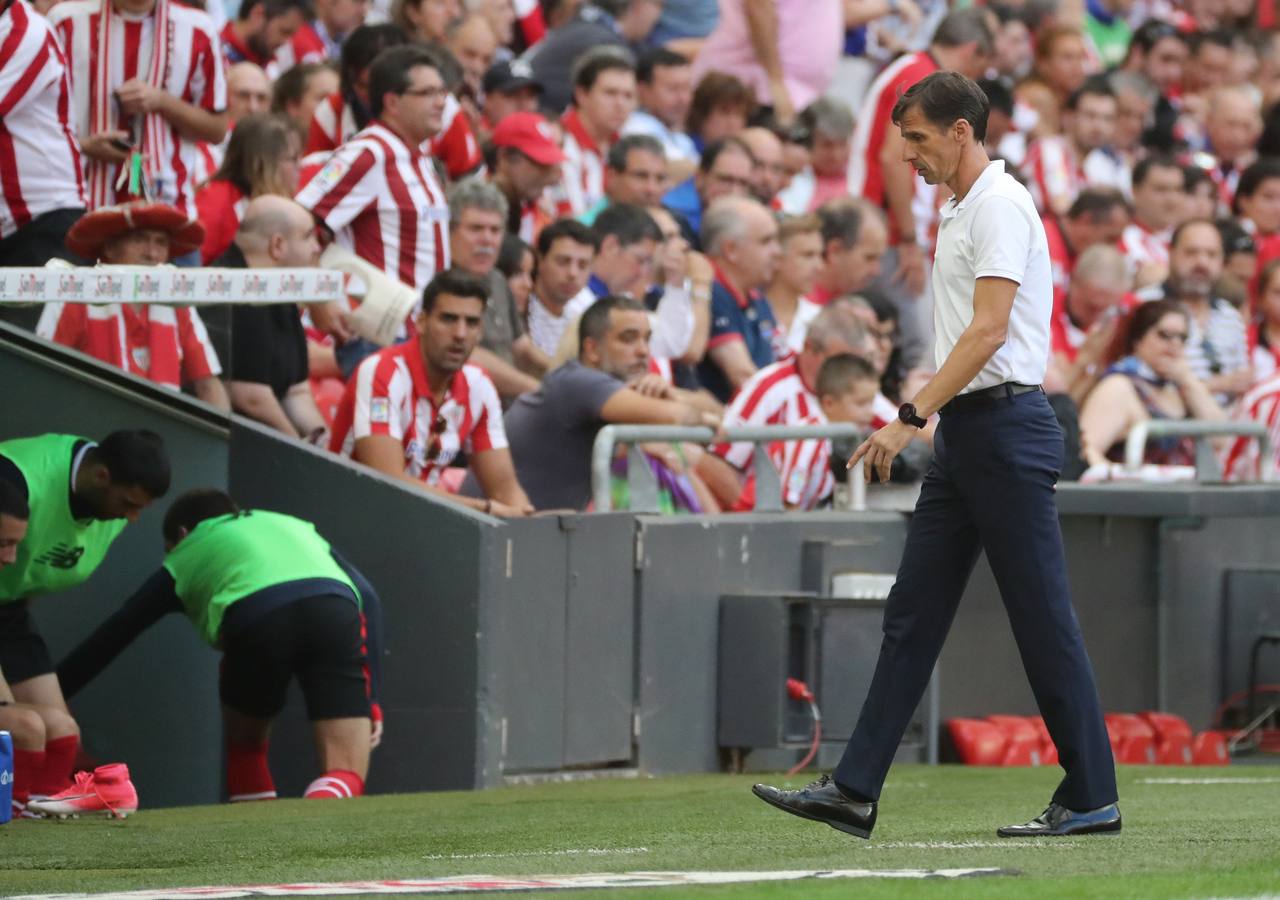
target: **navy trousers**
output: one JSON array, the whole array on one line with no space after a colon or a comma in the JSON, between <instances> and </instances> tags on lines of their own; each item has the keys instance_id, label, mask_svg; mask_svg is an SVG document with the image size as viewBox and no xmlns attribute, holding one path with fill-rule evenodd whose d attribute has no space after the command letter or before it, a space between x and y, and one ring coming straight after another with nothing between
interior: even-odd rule
<instances>
[{"instance_id":1,"label":"navy trousers","mask_svg":"<svg viewBox=\"0 0 1280 900\"><path fill-rule=\"evenodd\" d=\"M897 748L928 683L979 552L985 550L1009 618L1025 671L1065 772L1052 800L1072 810L1091 810L1117 801L1114 763L1091 666L1069 595L1065 557L1053 490L1063 461L1062 432L1044 394L1038 391L1000 399L992 406L943 415L935 437L935 458L925 479L910 526L897 578L887 600L881 649L868 696L834 777L838 784L877 800Z\"/></svg>"}]
</instances>

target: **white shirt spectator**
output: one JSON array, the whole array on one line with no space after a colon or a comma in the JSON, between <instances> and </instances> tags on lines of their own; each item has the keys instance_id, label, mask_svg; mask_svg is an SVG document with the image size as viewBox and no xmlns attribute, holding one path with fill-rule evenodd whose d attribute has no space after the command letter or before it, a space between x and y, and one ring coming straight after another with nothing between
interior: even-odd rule
<instances>
[{"instance_id":1,"label":"white shirt spectator","mask_svg":"<svg viewBox=\"0 0 1280 900\"><path fill-rule=\"evenodd\" d=\"M645 110L638 109L633 112L624 125L621 131L622 135L639 134L652 136L663 145L665 156L668 161L679 160L698 162L700 155L694 143L688 134L669 128L659 119Z\"/></svg>"},{"instance_id":2,"label":"white shirt spectator","mask_svg":"<svg viewBox=\"0 0 1280 900\"><path fill-rule=\"evenodd\" d=\"M1212 298L1207 324L1202 327L1196 316L1189 316L1190 323L1185 353L1188 364L1194 374L1204 382L1215 375L1234 372L1251 367L1246 327L1243 317L1231 303L1221 298ZM1137 292L1137 298L1144 302L1166 298L1164 285L1153 285ZM1225 395L1216 395L1221 403L1226 403L1231 399Z\"/></svg>"},{"instance_id":3,"label":"white shirt spectator","mask_svg":"<svg viewBox=\"0 0 1280 900\"><path fill-rule=\"evenodd\" d=\"M1003 161L991 161L960 203L953 197L941 208L937 248L932 278L936 340L935 361L940 368L973 318L975 280L984 277L1000 277L1019 284L1009 319L1007 340L961 394L1010 382L1034 385L1043 383L1049 352L1049 330L1053 301L1052 273L1044 228L1029 192L1004 170Z\"/></svg>"}]
</instances>

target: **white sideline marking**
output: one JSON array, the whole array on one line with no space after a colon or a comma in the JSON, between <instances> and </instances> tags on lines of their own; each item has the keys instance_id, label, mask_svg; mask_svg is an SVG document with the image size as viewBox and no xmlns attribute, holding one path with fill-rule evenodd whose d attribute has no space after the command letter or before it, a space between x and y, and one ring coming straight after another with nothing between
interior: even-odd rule
<instances>
[{"instance_id":1,"label":"white sideline marking","mask_svg":"<svg viewBox=\"0 0 1280 900\"><path fill-rule=\"evenodd\" d=\"M435 854L424 856L424 860L450 860L495 859L537 857L574 856L580 855L595 856L641 854L649 852L647 847L629 847L627 848L581 848L554 850L499 853L495 852L486 852L463 854Z\"/></svg>"},{"instance_id":2,"label":"white sideline marking","mask_svg":"<svg viewBox=\"0 0 1280 900\"><path fill-rule=\"evenodd\" d=\"M204 900L232 900L257 897L310 897L344 895L441 894L588 889L650 888L657 887L738 884L742 883L865 878L922 879L1017 874L1011 870L992 868L954 868L950 869L902 869L880 870L863 869L825 870L692 872L643 872L525 877L470 875L417 879L242 886L236 887L193 887L106 893L71 893L21 896L10 900L173 900L177 898L200 898Z\"/></svg>"},{"instance_id":3,"label":"white sideline marking","mask_svg":"<svg viewBox=\"0 0 1280 900\"><path fill-rule=\"evenodd\" d=\"M1136 784L1159 785L1218 785L1239 784L1243 785L1258 784L1275 784L1280 783L1280 778L1272 777L1260 777L1256 778L1242 777L1211 777L1207 778L1150 778L1137 780Z\"/></svg>"},{"instance_id":4,"label":"white sideline marking","mask_svg":"<svg viewBox=\"0 0 1280 900\"><path fill-rule=\"evenodd\" d=\"M1083 843L1062 841L1051 838L1042 840L962 841L872 842L860 846L863 849L914 849L937 850L1006 849L1073 849L1085 846Z\"/></svg>"}]
</instances>

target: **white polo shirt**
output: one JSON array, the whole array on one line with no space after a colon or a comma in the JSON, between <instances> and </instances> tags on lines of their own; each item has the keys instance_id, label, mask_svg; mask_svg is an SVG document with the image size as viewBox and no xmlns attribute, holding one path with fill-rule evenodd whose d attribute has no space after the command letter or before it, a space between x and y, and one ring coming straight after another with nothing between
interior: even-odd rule
<instances>
[{"instance_id":1,"label":"white polo shirt","mask_svg":"<svg viewBox=\"0 0 1280 900\"><path fill-rule=\"evenodd\" d=\"M942 208L932 280L936 340L935 359L939 369L972 320L975 283L979 277L1000 277L1019 283L1009 322L1007 340L961 394L1009 382L1037 385L1044 380L1049 354L1053 288L1050 259L1043 225L1028 190L1004 171L1004 161L992 161L958 204L953 196Z\"/></svg>"}]
</instances>

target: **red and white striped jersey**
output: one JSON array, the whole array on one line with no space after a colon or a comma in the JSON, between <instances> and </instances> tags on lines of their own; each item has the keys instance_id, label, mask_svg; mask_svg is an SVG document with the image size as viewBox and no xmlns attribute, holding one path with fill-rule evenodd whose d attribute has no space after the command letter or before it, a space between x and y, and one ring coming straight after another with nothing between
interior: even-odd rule
<instances>
[{"instance_id":1,"label":"red and white striped jersey","mask_svg":"<svg viewBox=\"0 0 1280 900\"><path fill-rule=\"evenodd\" d=\"M110 35L100 35L104 0L65 0L49 10L48 19L60 39L72 76L72 126L77 135L90 135L92 107L100 94L110 96L123 82L136 78L146 79L156 41L156 12L138 17L118 13L110 16ZM162 79L164 91L207 112L220 112L226 108L227 94L224 58L212 22L203 12L171 1L168 5L166 33L161 35L167 60ZM153 199L175 206L191 217L195 216L193 174L199 163L194 142L184 139L176 126L166 120L155 137L158 159L150 162L159 168L152 178ZM106 198L98 197L89 189L87 199L91 208L125 201L128 194L115 189L120 165L105 164ZM107 103L105 130L131 130L129 121L120 119L116 103ZM98 59L100 42L105 36L110 55L103 66ZM106 85L98 85L99 71L105 72ZM86 172L92 166L85 160Z\"/></svg>"},{"instance_id":2,"label":"red and white striped jersey","mask_svg":"<svg viewBox=\"0 0 1280 900\"><path fill-rule=\"evenodd\" d=\"M443 163L450 178L457 179L479 168L484 159L469 120L455 96L450 93L446 99L440 134L428 142L429 152ZM340 93L334 93L318 104L313 115L305 150L307 154L333 150L356 134L358 130L353 112Z\"/></svg>"},{"instance_id":3,"label":"red and white striped jersey","mask_svg":"<svg viewBox=\"0 0 1280 900\"><path fill-rule=\"evenodd\" d=\"M531 47L542 39L546 32L546 27L542 12L542 7L538 0L514 0L513 6L525 47Z\"/></svg>"},{"instance_id":4,"label":"red and white striped jersey","mask_svg":"<svg viewBox=\"0 0 1280 900\"><path fill-rule=\"evenodd\" d=\"M1226 454L1223 465L1224 479L1228 481L1254 480L1261 474L1269 474L1270 479L1280 479L1280 373L1256 385L1242 397L1237 410L1236 418L1241 421L1259 422L1266 425L1270 441L1271 458L1262 462L1263 472L1259 473L1258 445L1256 441L1244 438L1236 439Z\"/></svg>"},{"instance_id":5,"label":"red and white striped jersey","mask_svg":"<svg viewBox=\"0 0 1280 900\"><path fill-rule=\"evenodd\" d=\"M79 146L71 126L70 108L71 87L69 69L59 43L48 23L24 0L13 0L0 15L0 238L6 237L38 216L57 209L72 209L85 206Z\"/></svg>"},{"instance_id":6,"label":"red and white striped jersey","mask_svg":"<svg viewBox=\"0 0 1280 900\"><path fill-rule=\"evenodd\" d=\"M1030 192L1038 210L1043 215L1051 212L1062 214L1088 182L1083 163L1068 140L1060 135L1050 135L1032 141L1028 148L1023 171L1028 175Z\"/></svg>"},{"instance_id":7,"label":"red and white striped jersey","mask_svg":"<svg viewBox=\"0 0 1280 900\"><path fill-rule=\"evenodd\" d=\"M330 450L351 457L358 439L381 435L399 440L404 448L405 474L432 485L438 485L442 471L464 450L470 455L508 447L497 388L481 368L467 364L454 374L447 397L438 408L434 405L417 336L404 343L383 349L361 362L348 384L333 423Z\"/></svg>"},{"instance_id":8,"label":"red and white striped jersey","mask_svg":"<svg viewBox=\"0 0 1280 900\"><path fill-rule=\"evenodd\" d=\"M604 198L604 180L605 162L604 153L587 132L575 108L571 108L560 118L564 132L563 151L566 158L561 167L562 181L551 189L558 215L577 217L592 208Z\"/></svg>"},{"instance_id":9,"label":"red and white striped jersey","mask_svg":"<svg viewBox=\"0 0 1280 900\"><path fill-rule=\"evenodd\" d=\"M831 468L832 443L827 439L808 439L796 441L780 441L772 443L768 450L769 457L779 474L783 504L787 507L812 510L832 494L834 486L834 478ZM815 409L812 414L793 424L800 425L825 425L829 422L820 409Z\"/></svg>"},{"instance_id":10,"label":"red and white striped jersey","mask_svg":"<svg viewBox=\"0 0 1280 900\"><path fill-rule=\"evenodd\" d=\"M860 115L853 135L847 182L850 194L862 196L883 209L888 209L880 155L888 130L893 127L891 119L892 110L899 97L910 87L940 67L926 50L901 56L882 71L872 83L861 106L864 114ZM922 211L935 207L936 189L913 174L917 194L913 206L918 217ZM928 235L932 221L927 217L917 223L917 238ZM901 233L897 224L890 221L891 241L897 242ZM908 166L907 162L899 162L900 166Z\"/></svg>"},{"instance_id":11,"label":"red and white striped jersey","mask_svg":"<svg viewBox=\"0 0 1280 900\"><path fill-rule=\"evenodd\" d=\"M871 407L872 417L871 427L876 430L884 427L893 421L897 420L899 407L878 390Z\"/></svg>"},{"instance_id":12,"label":"red and white striped jersey","mask_svg":"<svg viewBox=\"0 0 1280 900\"><path fill-rule=\"evenodd\" d=\"M406 145L393 131L376 121L336 150L322 169L299 192L295 199L333 232L339 244L421 294L435 274L449 267L448 204L428 157Z\"/></svg>"},{"instance_id":13,"label":"red and white striped jersey","mask_svg":"<svg viewBox=\"0 0 1280 900\"><path fill-rule=\"evenodd\" d=\"M146 304L90 304L53 302L45 305L37 327L37 334L173 390L202 379L221 374L222 369L206 329L197 311L193 308Z\"/></svg>"},{"instance_id":14,"label":"red and white striped jersey","mask_svg":"<svg viewBox=\"0 0 1280 900\"><path fill-rule=\"evenodd\" d=\"M725 426L753 425L792 425L801 423L821 409L818 399L804 382L800 374L797 362L794 358L788 361L775 363L760 370L745 383L726 410L723 420ZM742 471L750 464L753 448L750 442L717 445L713 451Z\"/></svg>"},{"instance_id":15,"label":"red and white striped jersey","mask_svg":"<svg viewBox=\"0 0 1280 900\"><path fill-rule=\"evenodd\" d=\"M315 63L338 58L340 45L333 42L326 42L318 31L316 26L323 27L319 22L305 23L283 44L278 48L272 62L267 68L268 74L274 77L300 63Z\"/></svg>"},{"instance_id":16,"label":"red and white striped jersey","mask_svg":"<svg viewBox=\"0 0 1280 900\"><path fill-rule=\"evenodd\" d=\"M1151 232L1134 220L1123 231L1119 246L1127 261L1131 272L1135 272L1145 266L1153 264L1167 266L1169 261L1169 246L1172 232L1168 230L1159 234Z\"/></svg>"}]
</instances>

